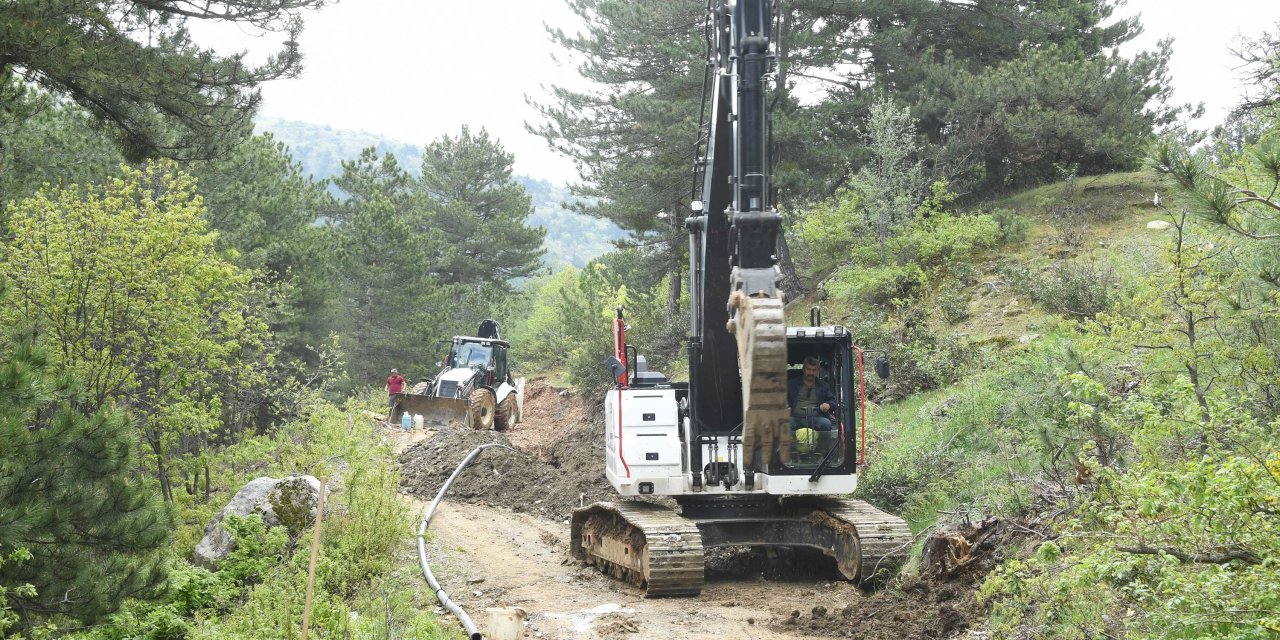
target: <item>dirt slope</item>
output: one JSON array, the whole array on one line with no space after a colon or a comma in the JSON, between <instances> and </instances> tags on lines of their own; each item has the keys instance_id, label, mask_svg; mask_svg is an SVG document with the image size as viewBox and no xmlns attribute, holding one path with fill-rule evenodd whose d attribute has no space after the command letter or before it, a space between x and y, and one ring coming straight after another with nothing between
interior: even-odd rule
<instances>
[{"instance_id":1,"label":"dirt slope","mask_svg":"<svg viewBox=\"0 0 1280 640\"><path fill-rule=\"evenodd\" d=\"M536 514L559 521L567 521L573 509L596 501L611 499L614 494L603 474L603 442L581 402L536 379L527 386L523 421L507 432L475 431L458 428L432 432L430 438L409 447L401 453L402 490L421 499L431 501L443 483L467 454L480 444L497 443L504 447L486 450L456 481L450 493L450 499L476 504L504 507L516 512Z\"/></svg>"},{"instance_id":2,"label":"dirt slope","mask_svg":"<svg viewBox=\"0 0 1280 640\"><path fill-rule=\"evenodd\" d=\"M568 558L568 517L575 506L615 496L603 476L602 437L580 400L535 380L529 385L524 422L506 434L453 429L423 433L386 432L401 452L402 488L422 509L465 455L479 443L497 442L510 448L488 450L456 482L432 523L429 556L443 586L485 629L485 608L514 605L529 612L525 638L757 638L764 639L830 636L876 639L962 637L977 621L971 579L915 580L871 595L837 578L830 561L805 551L718 550L708 555L707 584L698 598L643 599L639 590L577 565Z\"/></svg>"}]
</instances>

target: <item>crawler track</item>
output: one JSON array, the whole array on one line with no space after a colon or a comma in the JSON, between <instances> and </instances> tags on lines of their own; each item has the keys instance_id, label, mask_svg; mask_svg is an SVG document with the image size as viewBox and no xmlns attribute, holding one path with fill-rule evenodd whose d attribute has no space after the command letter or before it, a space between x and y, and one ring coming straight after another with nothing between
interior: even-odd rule
<instances>
[{"instance_id":1,"label":"crawler track","mask_svg":"<svg viewBox=\"0 0 1280 640\"><path fill-rule=\"evenodd\" d=\"M913 538L909 527L903 519L885 512L861 500L832 500L825 510L831 515L843 521L853 524L857 529L861 550L861 568L858 579L866 580L874 577L880 570L895 571L906 562Z\"/></svg>"},{"instance_id":2,"label":"crawler track","mask_svg":"<svg viewBox=\"0 0 1280 640\"><path fill-rule=\"evenodd\" d=\"M582 562L599 567L605 573L644 589L646 597L691 596L699 594L703 584L705 546L803 546L817 548L835 560L843 576L854 581L897 569L906 559L912 537L906 522L862 501L827 498L804 498L782 502L771 512L737 517L687 518L665 507L643 502L602 502L574 511L571 530L571 553Z\"/></svg>"},{"instance_id":3,"label":"crawler track","mask_svg":"<svg viewBox=\"0 0 1280 640\"><path fill-rule=\"evenodd\" d=\"M644 589L646 597L695 596L700 593L704 578L702 537L695 523L662 506L644 502L619 502L615 503L598 503L575 511L571 529L571 550L574 556L616 578L630 582Z\"/></svg>"}]
</instances>

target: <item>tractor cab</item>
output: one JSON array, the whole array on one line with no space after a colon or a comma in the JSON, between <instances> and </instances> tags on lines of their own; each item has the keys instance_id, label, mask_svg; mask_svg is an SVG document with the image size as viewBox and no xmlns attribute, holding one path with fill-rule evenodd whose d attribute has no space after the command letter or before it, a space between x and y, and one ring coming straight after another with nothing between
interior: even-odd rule
<instances>
[{"instance_id":1,"label":"tractor cab","mask_svg":"<svg viewBox=\"0 0 1280 640\"><path fill-rule=\"evenodd\" d=\"M450 350L444 362L447 370L469 369L479 372L482 384L491 386L508 380L509 372L507 357L509 345L506 341L494 339L466 336L458 336L453 338Z\"/></svg>"}]
</instances>

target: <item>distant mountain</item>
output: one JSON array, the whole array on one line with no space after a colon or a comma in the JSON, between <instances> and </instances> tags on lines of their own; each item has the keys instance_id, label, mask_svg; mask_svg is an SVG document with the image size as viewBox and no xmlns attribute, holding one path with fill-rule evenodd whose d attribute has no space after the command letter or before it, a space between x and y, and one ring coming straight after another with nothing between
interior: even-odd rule
<instances>
[{"instance_id":1,"label":"distant mountain","mask_svg":"<svg viewBox=\"0 0 1280 640\"><path fill-rule=\"evenodd\" d=\"M257 132L270 132L279 141L288 146L294 159L302 164L303 170L318 180L329 179L341 173L341 161L355 159L363 149L375 146L380 154L392 153L403 168L415 174L419 174L422 157L422 146L403 142L368 132L273 118L259 118L256 124ZM554 270L570 265L580 268L592 259L613 249L610 241L626 237L626 233L609 221L578 214L566 209L563 204L573 199L565 186L517 174L514 178L524 186L533 199L534 212L528 218L529 224L546 229L544 264ZM336 196L342 194L335 187L329 186Z\"/></svg>"}]
</instances>

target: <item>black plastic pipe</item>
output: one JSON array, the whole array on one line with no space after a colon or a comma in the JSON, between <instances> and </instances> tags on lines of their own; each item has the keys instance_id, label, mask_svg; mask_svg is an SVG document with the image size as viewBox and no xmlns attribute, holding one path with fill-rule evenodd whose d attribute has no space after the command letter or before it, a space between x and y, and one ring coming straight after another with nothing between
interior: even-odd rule
<instances>
[{"instance_id":1,"label":"black plastic pipe","mask_svg":"<svg viewBox=\"0 0 1280 640\"><path fill-rule=\"evenodd\" d=\"M419 527L417 543L420 565L426 580L433 590L439 602L457 617L471 640L483 640L483 636L478 630L470 616L457 604L452 601L433 575L427 560L425 534L436 509L451 485L460 474L484 449L494 447L510 448L502 444L492 443L479 446L468 454L444 483L428 508Z\"/></svg>"}]
</instances>

